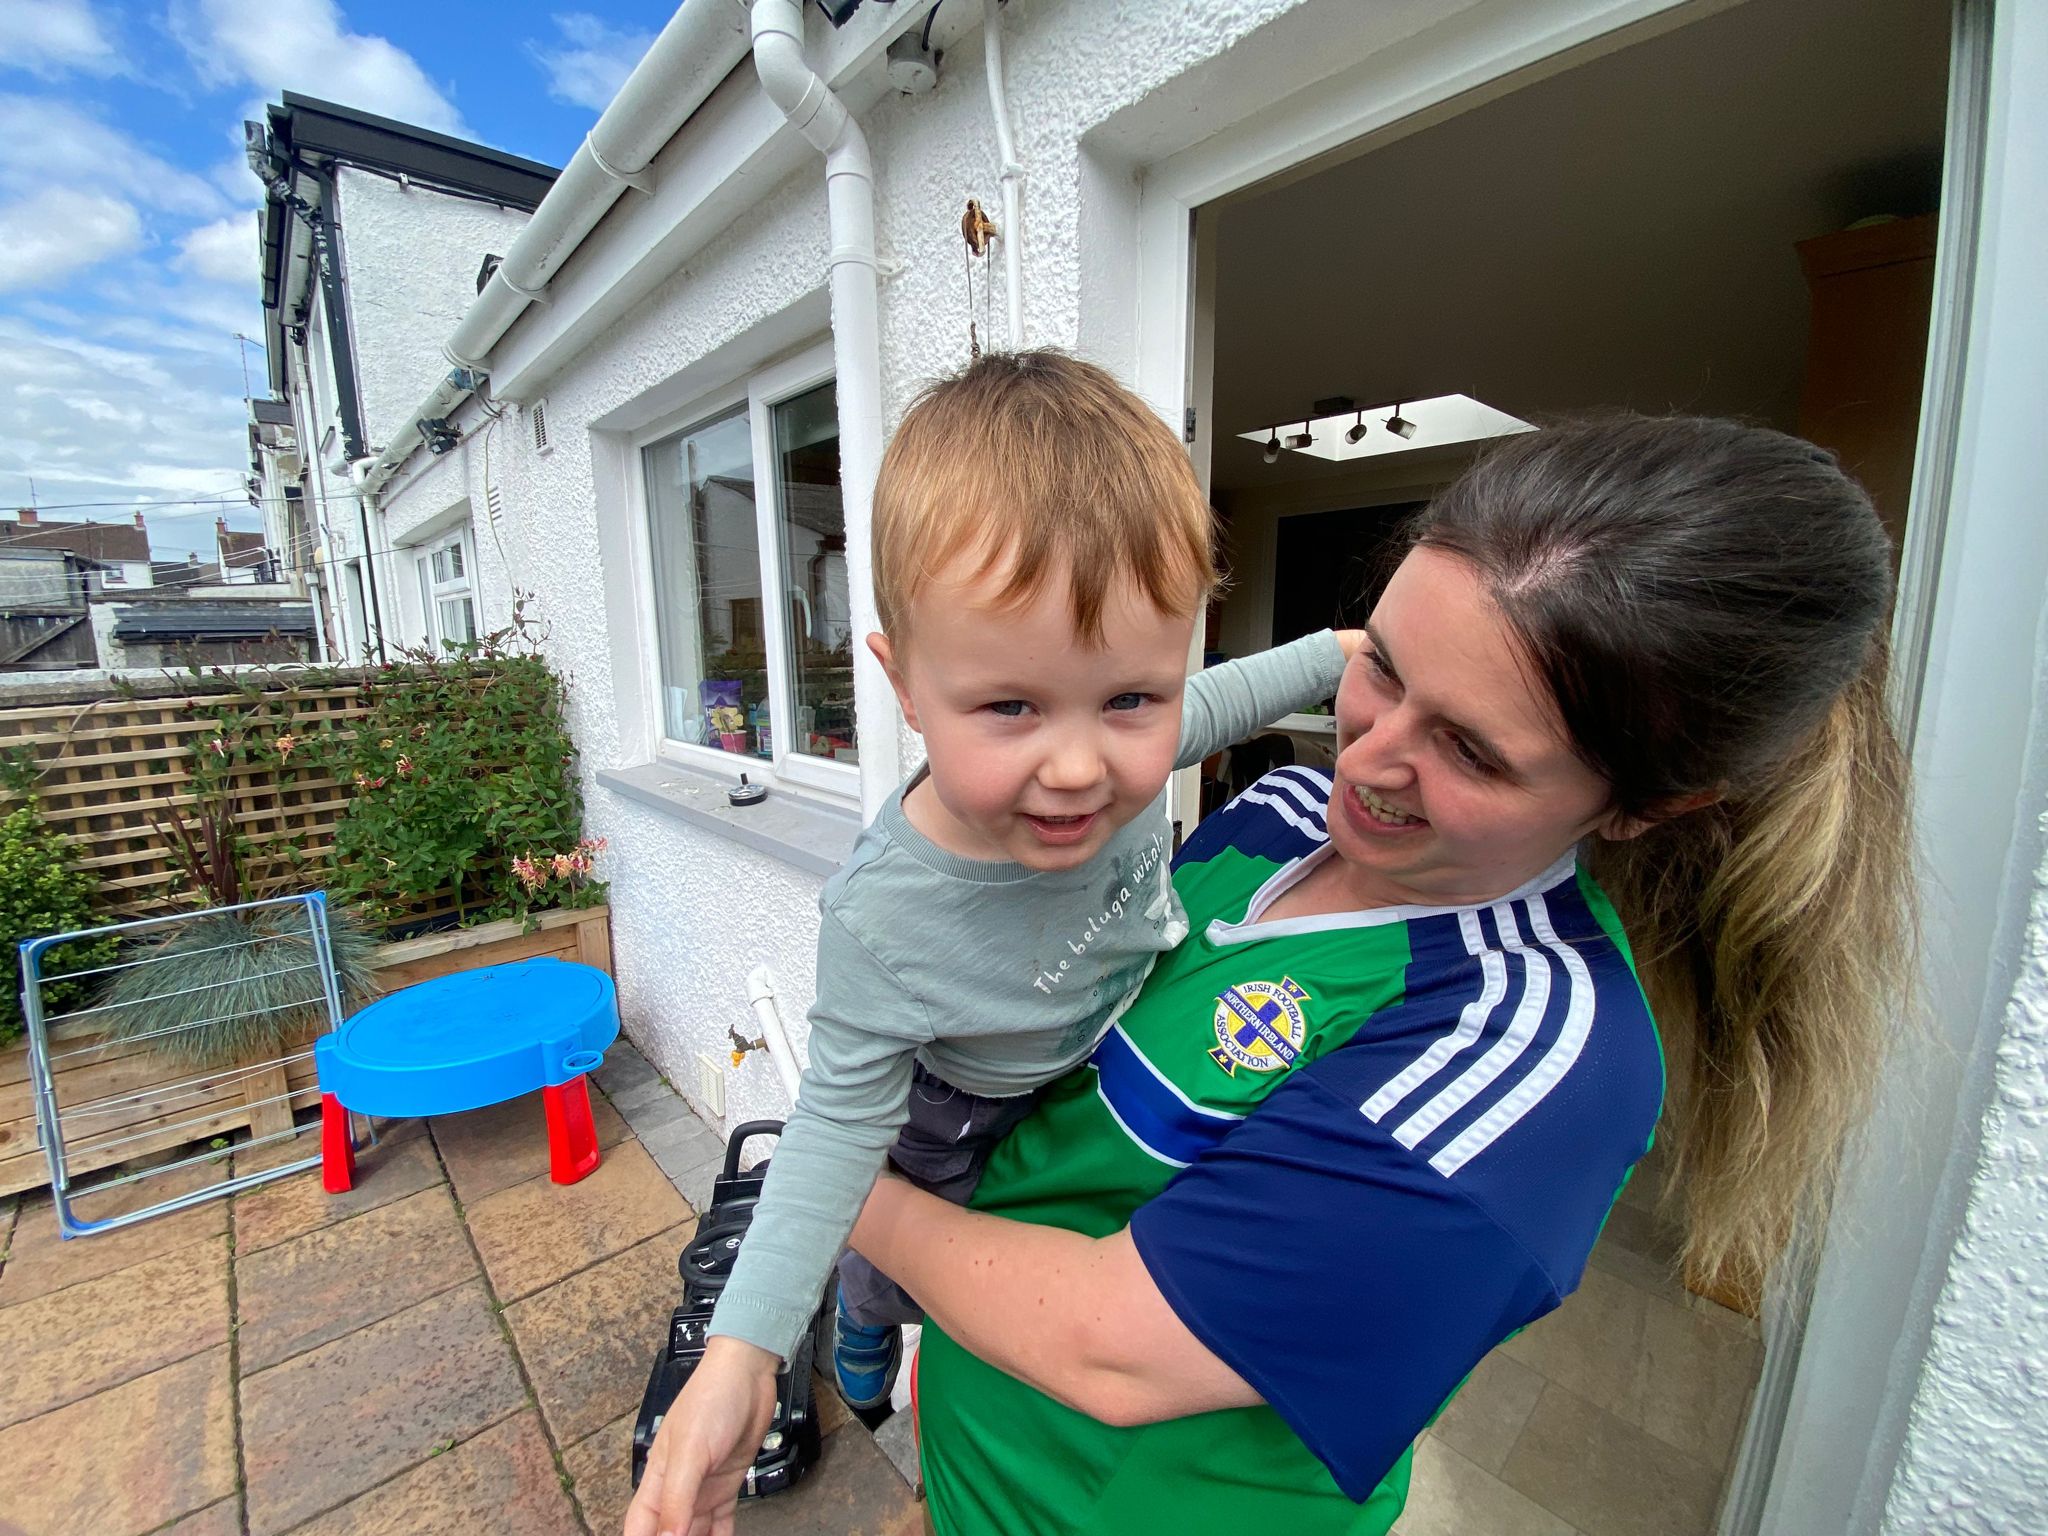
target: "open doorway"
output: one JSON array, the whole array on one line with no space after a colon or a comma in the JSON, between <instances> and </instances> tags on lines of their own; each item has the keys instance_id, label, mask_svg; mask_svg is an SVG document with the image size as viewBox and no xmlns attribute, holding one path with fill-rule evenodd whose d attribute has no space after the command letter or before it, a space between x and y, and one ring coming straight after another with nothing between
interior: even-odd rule
<instances>
[{"instance_id":1,"label":"open doorway","mask_svg":"<svg viewBox=\"0 0 2048 1536\"><path fill-rule=\"evenodd\" d=\"M1320 626L1361 620L1398 551L1399 522L1460 471L1484 440L1388 432L1402 405L1460 395L1530 424L1607 407L1737 416L1802 434L1836 450L1872 491L1898 545L1904 529L1925 360L1948 83L1950 8L1941 0L1751 0L1546 77L1412 133L1323 158L1197 210L1198 245L1213 327L1206 398L1212 498L1224 519L1233 582L1207 627L1211 653L1242 655ZM1614 1214L1577 1295L1489 1359L1423 1444L1402 1536L1687 1535L1714 1530L1765 1352L1750 1297L1692 1295L1673 1277L1653 1158ZM1287 443L1314 422L1314 436L1362 425L1384 451L1338 460ZM1324 718L1285 721L1294 759L1314 761L1332 733Z\"/></svg>"}]
</instances>

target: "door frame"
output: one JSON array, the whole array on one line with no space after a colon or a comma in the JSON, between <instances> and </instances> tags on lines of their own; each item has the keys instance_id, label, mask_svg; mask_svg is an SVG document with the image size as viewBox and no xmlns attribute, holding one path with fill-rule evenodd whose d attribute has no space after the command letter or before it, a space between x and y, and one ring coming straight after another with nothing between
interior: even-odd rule
<instances>
[{"instance_id":1,"label":"door frame","mask_svg":"<svg viewBox=\"0 0 2048 1536\"><path fill-rule=\"evenodd\" d=\"M2048 74L2048 15L2023 16L2019 0L1956 0L1935 303L1894 634L1896 700L1915 771L1928 937L1924 985L1937 1037L1926 1051L1899 1050L1874 1117L1849 1157L1841 1191L1799 1283L1777 1285L1765 1301L1766 1363L1720 1520L1725 1536L1768 1530L1876 1531L1897 1473L1933 1327L1933 1312L1966 1201L2002 1013L2018 964L2031 876L2044 850L2027 795L2029 710L2011 687L2015 657L2036 656L2048 604L2048 525L2032 516L2030 404L2042 398L2048 315L2027 286L2047 237L2047 103L2023 98L2015 82ZM1177 429L1195 408L1194 460L1207 483L1210 356L1195 262L1198 208L1341 149L1363 153L1594 57L1730 8L1736 0L1483 0L1418 31L1341 75L1309 85L1190 146L1134 167L1135 197L1097 196L1106 211L1083 232L1138 260L1102 282L1122 334L1096 346ZM1116 186L1115 166L1084 165L1095 186Z\"/></svg>"}]
</instances>

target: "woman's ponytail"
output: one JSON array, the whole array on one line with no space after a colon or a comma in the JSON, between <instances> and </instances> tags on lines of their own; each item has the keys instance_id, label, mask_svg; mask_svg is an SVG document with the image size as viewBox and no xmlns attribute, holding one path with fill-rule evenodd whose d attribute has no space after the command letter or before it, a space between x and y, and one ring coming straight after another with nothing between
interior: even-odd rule
<instances>
[{"instance_id":1,"label":"woman's ponytail","mask_svg":"<svg viewBox=\"0 0 2048 1536\"><path fill-rule=\"evenodd\" d=\"M1911 983L1913 938L1906 771L1886 702L1884 657L1880 649L1807 739L1755 793L1663 824L1634 841L1599 844L1592 866L1621 913L1666 1044L1671 1069L1668 1192L1684 1213L1683 1267L1690 1281L1750 1297L1802 1218L1820 1213L1833 1190L1844 1140L1866 1108Z\"/></svg>"},{"instance_id":2,"label":"woman's ponytail","mask_svg":"<svg viewBox=\"0 0 2048 1536\"><path fill-rule=\"evenodd\" d=\"M1845 1137L1868 1102L1897 1019L1908 1009L1914 930L1905 765L1887 713L1884 632L1893 584L1888 540L1866 495L1824 450L1781 433L1717 419L1618 416L1507 438L1433 502L1417 523L1416 542L1465 558L1476 568L1552 694L1573 747L1612 789L1615 808L1650 829L1627 841L1597 845L1591 867L1617 905L1665 1038L1672 1080L1665 1137L1677 1150L1667 1187L1687 1218L1683 1260L1691 1278L1752 1292L1801 1219L1829 1198Z\"/></svg>"}]
</instances>

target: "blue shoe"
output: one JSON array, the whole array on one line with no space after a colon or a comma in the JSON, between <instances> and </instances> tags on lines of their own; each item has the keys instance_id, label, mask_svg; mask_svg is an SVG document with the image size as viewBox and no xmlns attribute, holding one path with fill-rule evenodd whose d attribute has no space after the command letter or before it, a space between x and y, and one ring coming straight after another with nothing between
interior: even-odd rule
<instances>
[{"instance_id":1,"label":"blue shoe","mask_svg":"<svg viewBox=\"0 0 2048 1536\"><path fill-rule=\"evenodd\" d=\"M843 1292L838 1293L835 1332L834 1369L839 1392L849 1407L859 1411L875 1408L887 1402L898 1372L901 1356L901 1329L897 1324L863 1325L849 1317Z\"/></svg>"}]
</instances>

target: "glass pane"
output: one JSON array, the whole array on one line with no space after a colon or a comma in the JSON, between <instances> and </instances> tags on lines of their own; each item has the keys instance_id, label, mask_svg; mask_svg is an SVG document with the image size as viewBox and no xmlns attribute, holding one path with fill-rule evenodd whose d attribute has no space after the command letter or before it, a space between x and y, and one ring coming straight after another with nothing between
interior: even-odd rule
<instances>
[{"instance_id":1,"label":"glass pane","mask_svg":"<svg viewBox=\"0 0 2048 1536\"><path fill-rule=\"evenodd\" d=\"M438 605L441 639L450 642L466 642L476 639L473 603L469 597L441 601Z\"/></svg>"},{"instance_id":2,"label":"glass pane","mask_svg":"<svg viewBox=\"0 0 2048 1536\"><path fill-rule=\"evenodd\" d=\"M773 408L783 576L788 610L793 729L792 750L849 763L858 762L854 709L851 624L835 386L828 383Z\"/></svg>"},{"instance_id":3,"label":"glass pane","mask_svg":"<svg viewBox=\"0 0 2048 1536\"><path fill-rule=\"evenodd\" d=\"M739 753L767 751L767 695L761 578L750 431L745 408L643 450L648 495L665 733L669 738Z\"/></svg>"}]
</instances>

